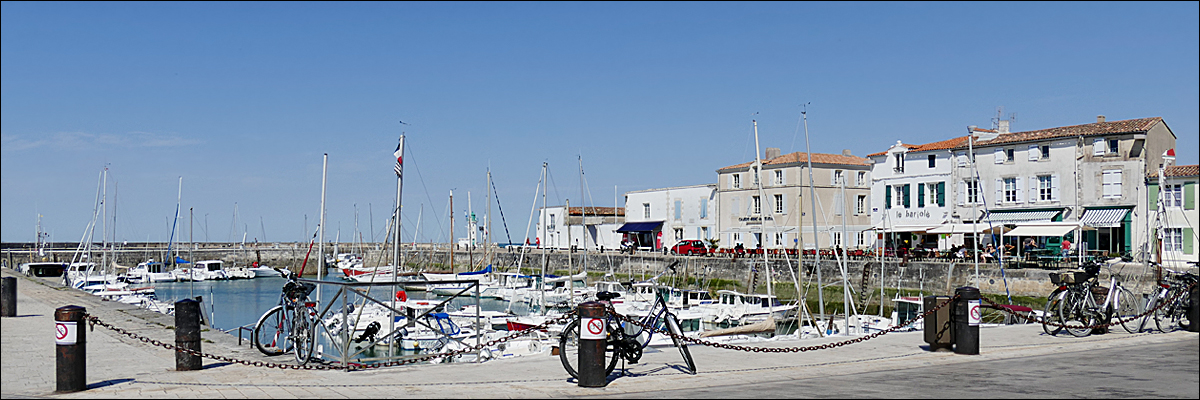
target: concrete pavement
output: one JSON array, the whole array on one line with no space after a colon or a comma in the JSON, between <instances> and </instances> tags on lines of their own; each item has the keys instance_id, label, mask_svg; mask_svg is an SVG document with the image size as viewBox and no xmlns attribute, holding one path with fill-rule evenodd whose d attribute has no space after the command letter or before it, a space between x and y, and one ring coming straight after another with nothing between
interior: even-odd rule
<instances>
[{"instance_id":1,"label":"concrete pavement","mask_svg":"<svg viewBox=\"0 0 1200 400\"><path fill-rule=\"evenodd\" d=\"M971 356L925 351L921 332L894 333L839 348L801 353L747 353L695 345L689 346L700 372L694 376L680 372L681 359L674 347L647 352L640 364L630 366L624 375L614 374L605 388L579 388L570 380L555 356L535 356L468 364L417 365L356 372L269 369L205 360L203 371L174 372L174 354L99 327L88 333L88 391L55 394L53 309L71 304L87 307L89 313L107 322L158 340L173 343L173 318L66 289L44 279L23 277L5 268L3 276L18 276L18 318L3 318L0 336L0 395L5 398L36 397L75 398L309 398L450 397L461 398L622 397L828 397L969 397L970 392L987 397L1025 396L1048 397L1169 397L1200 398L1200 368L1197 364L1200 335L1188 332L1127 334L1122 331L1083 338L1045 336L1038 325L1020 325L981 329L981 355ZM241 359L286 362L287 356L267 358L228 335L210 330L203 333L203 351ZM762 347L808 346L839 341L834 338L750 343ZM1063 384L1071 376L1091 376L1097 384ZM1115 377L1121 377L1120 387L1141 385L1141 390L1114 390ZM944 392L938 383L955 384L959 392ZM1129 371L1146 371L1144 376Z\"/></svg>"}]
</instances>

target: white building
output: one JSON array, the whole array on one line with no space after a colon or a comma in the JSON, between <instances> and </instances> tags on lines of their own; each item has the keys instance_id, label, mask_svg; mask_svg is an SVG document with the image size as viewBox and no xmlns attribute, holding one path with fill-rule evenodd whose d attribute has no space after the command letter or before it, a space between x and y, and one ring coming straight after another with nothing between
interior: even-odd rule
<instances>
[{"instance_id":1,"label":"white building","mask_svg":"<svg viewBox=\"0 0 1200 400\"><path fill-rule=\"evenodd\" d=\"M1196 249L1198 226L1200 222L1200 214L1197 210L1196 200L1198 188L1196 183L1200 176L1200 168L1196 165L1165 167L1165 178L1160 182L1158 171L1154 171L1148 178L1150 214L1149 228L1155 235L1156 240L1152 248L1158 261L1168 268L1177 270L1188 262L1200 261Z\"/></svg>"},{"instance_id":2,"label":"white building","mask_svg":"<svg viewBox=\"0 0 1200 400\"><path fill-rule=\"evenodd\" d=\"M872 162L871 177L871 225L888 247L893 247L895 242L909 243L909 247L948 249L953 245L963 244L963 231L946 230L948 223L962 222L951 217L954 207L952 195L955 182L954 154L952 149L967 142L967 135L947 140L919 145L905 144L899 141L886 151L867 155Z\"/></svg>"},{"instance_id":3,"label":"white building","mask_svg":"<svg viewBox=\"0 0 1200 400\"><path fill-rule=\"evenodd\" d=\"M536 230L539 245L554 249L568 249L573 246L581 250L614 249L619 249L621 236L615 231L623 224L625 209L611 207L570 207L569 212L567 206L553 206L540 209Z\"/></svg>"},{"instance_id":4,"label":"white building","mask_svg":"<svg viewBox=\"0 0 1200 400\"><path fill-rule=\"evenodd\" d=\"M697 185L625 192L625 223L617 232L626 235L642 250L658 250L671 247L678 241L686 239L712 239L717 233L717 185L711 184Z\"/></svg>"}]
</instances>

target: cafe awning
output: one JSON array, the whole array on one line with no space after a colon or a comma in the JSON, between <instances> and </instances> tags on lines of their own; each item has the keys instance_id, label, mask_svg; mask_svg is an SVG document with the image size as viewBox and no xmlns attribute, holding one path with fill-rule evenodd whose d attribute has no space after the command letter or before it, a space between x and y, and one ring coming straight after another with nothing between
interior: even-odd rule
<instances>
[{"instance_id":1,"label":"cafe awning","mask_svg":"<svg viewBox=\"0 0 1200 400\"><path fill-rule=\"evenodd\" d=\"M1051 210L1025 211L992 211L979 222L986 222L990 220L993 224L1016 224L1026 222L1051 222L1054 217L1062 211L1062 209L1055 209Z\"/></svg>"},{"instance_id":2,"label":"cafe awning","mask_svg":"<svg viewBox=\"0 0 1200 400\"><path fill-rule=\"evenodd\" d=\"M937 225L898 225L894 226L889 226L883 227L879 226L875 226L870 229L885 232L895 232L899 233L908 232L925 232L929 229L934 227Z\"/></svg>"},{"instance_id":3,"label":"cafe awning","mask_svg":"<svg viewBox=\"0 0 1200 400\"><path fill-rule=\"evenodd\" d=\"M1080 219L1080 223L1091 227L1120 227L1122 221L1130 210L1127 208L1113 208L1111 209L1086 209Z\"/></svg>"},{"instance_id":4,"label":"cafe awning","mask_svg":"<svg viewBox=\"0 0 1200 400\"><path fill-rule=\"evenodd\" d=\"M632 222L626 223L616 230L616 232L623 233L653 232L659 228L663 223L663 221L656 221L652 222Z\"/></svg>"},{"instance_id":5,"label":"cafe awning","mask_svg":"<svg viewBox=\"0 0 1200 400\"><path fill-rule=\"evenodd\" d=\"M1059 237L1077 229L1088 230L1095 230L1093 228L1082 226L1074 222L1061 222L1057 223L1036 223L1018 224L1017 227L1006 233L1006 236L1040 236Z\"/></svg>"},{"instance_id":6,"label":"cafe awning","mask_svg":"<svg viewBox=\"0 0 1200 400\"><path fill-rule=\"evenodd\" d=\"M999 233L1003 228L1003 224L989 224L985 222L977 224L962 223L954 224L944 224L927 230L926 233L931 234L953 234L976 233L987 232L990 230Z\"/></svg>"}]
</instances>

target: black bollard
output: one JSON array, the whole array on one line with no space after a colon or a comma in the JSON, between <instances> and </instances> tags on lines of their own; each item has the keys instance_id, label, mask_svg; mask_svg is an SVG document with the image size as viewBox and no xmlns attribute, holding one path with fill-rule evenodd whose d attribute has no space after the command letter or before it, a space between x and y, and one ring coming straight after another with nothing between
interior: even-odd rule
<instances>
[{"instance_id":1,"label":"black bollard","mask_svg":"<svg viewBox=\"0 0 1200 400\"><path fill-rule=\"evenodd\" d=\"M578 368L578 377L577 384L581 387L602 387L607 385L605 351L606 344L605 319L606 309L604 303L594 302L585 302L578 306L580 332L579 337Z\"/></svg>"},{"instance_id":2,"label":"black bollard","mask_svg":"<svg viewBox=\"0 0 1200 400\"><path fill-rule=\"evenodd\" d=\"M201 311L199 302L191 299L186 299L175 302L176 347L197 351L201 352L200 317ZM200 356L177 350L176 355L176 365L177 371L202 370L202 360Z\"/></svg>"},{"instance_id":3,"label":"black bollard","mask_svg":"<svg viewBox=\"0 0 1200 400\"><path fill-rule=\"evenodd\" d=\"M74 392L87 390L86 371L86 337L85 320L86 308L78 306L70 305L55 309L56 362L57 392Z\"/></svg>"},{"instance_id":4,"label":"black bollard","mask_svg":"<svg viewBox=\"0 0 1200 400\"><path fill-rule=\"evenodd\" d=\"M1190 303L1191 307L1189 311L1189 325L1188 330L1191 332L1200 332L1200 285L1196 285L1191 287L1190 296Z\"/></svg>"},{"instance_id":5,"label":"black bollard","mask_svg":"<svg viewBox=\"0 0 1200 400\"><path fill-rule=\"evenodd\" d=\"M0 316L5 317L16 317L16 301L17 283L15 277L3 277L0 286Z\"/></svg>"},{"instance_id":6,"label":"black bollard","mask_svg":"<svg viewBox=\"0 0 1200 400\"><path fill-rule=\"evenodd\" d=\"M953 339L951 318L950 317L953 304L947 304L935 312L930 314L924 318L924 339L929 345L930 351L951 351L953 346ZM923 300L924 310L930 310L939 305L950 300L951 296L926 296ZM896 321L897 324L903 321Z\"/></svg>"},{"instance_id":7,"label":"black bollard","mask_svg":"<svg viewBox=\"0 0 1200 400\"><path fill-rule=\"evenodd\" d=\"M955 303L952 318L954 326L954 350L956 354L975 355L979 354L979 326L982 314L979 289L972 287L959 287L955 292L958 297Z\"/></svg>"}]
</instances>

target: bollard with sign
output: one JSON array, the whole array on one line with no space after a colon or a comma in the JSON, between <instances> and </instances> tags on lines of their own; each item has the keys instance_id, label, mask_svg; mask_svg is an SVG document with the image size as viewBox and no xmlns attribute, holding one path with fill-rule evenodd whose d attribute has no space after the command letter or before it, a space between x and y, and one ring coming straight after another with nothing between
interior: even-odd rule
<instances>
[{"instance_id":1,"label":"bollard with sign","mask_svg":"<svg viewBox=\"0 0 1200 400\"><path fill-rule=\"evenodd\" d=\"M955 292L958 297L955 303L952 317L954 326L954 351L958 354L975 355L979 354L979 327L982 314L980 289L972 287L959 287Z\"/></svg>"},{"instance_id":2,"label":"bollard with sign","mask_svg":"<svg viewBox=\"0 0 1200 400\"><path fill-rule=\"evenodd\" d=\"M594 302L586 302L578 305L579 324L580 328L578 360L578 377L577 384L581 387L604 387L607 383L605 358L606 336L606 309L604 303Z\"/></svg>"},{"instance_id":3,"label":"bollard with sign","mask_svg":"<svg viewBox=\"0 0 1200 400\"><path fill-rule=\"evenodd\" d=\"M72 392L87 390L86 371L86 331L84 327L86 311L84 307L70 305L56 309L54 331L56 346L56 364L57 392Z\"/></svg>"}]
</instances>

